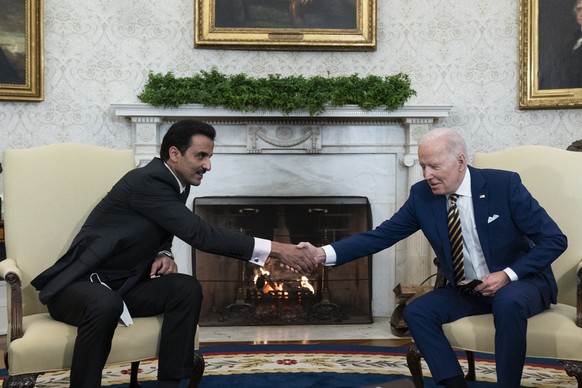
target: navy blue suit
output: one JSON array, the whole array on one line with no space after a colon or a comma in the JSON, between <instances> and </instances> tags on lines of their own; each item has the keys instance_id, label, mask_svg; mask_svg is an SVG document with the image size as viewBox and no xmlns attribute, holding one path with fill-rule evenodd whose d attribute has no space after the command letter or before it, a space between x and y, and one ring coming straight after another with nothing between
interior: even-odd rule
<instances>
[{"instance_id":1,"label":"navy blue suit","mask_svg":"<svg viewBox=\"0 0 582 388\"><path fill-rule=\"evenodd\" d=\"M496 352L498 384L504 387L519 386L525 354L525 335L527 327L527 318L548 308L551 303L556 303L557 287L550 265L567 248L567 240L557 225L523 185L518 173L488 169L477 169L469 166L476 228L486 261L490 272L497 272L509 267L519 276L519 281L512 282L500 289L494 297L468 296L457 294L453 279L451 251L448 237L446 196L433 194L425 180L412 186L408 200L392 217L373 230L355 235L331 244L337 255L337 265L374 253L389 247L419 230L423 232L436 254L448 284L416 299L405 308L404 316L416 344L427 362L436 381L463 374L451 348L442 331L442 324L467 316L493 312L496 328Z\"/></svg>"}]
</instances>

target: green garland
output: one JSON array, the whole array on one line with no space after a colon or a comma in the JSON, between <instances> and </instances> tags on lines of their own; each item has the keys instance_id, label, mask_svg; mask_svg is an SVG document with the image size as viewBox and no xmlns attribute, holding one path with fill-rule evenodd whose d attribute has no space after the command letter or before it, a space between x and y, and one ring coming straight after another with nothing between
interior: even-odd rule
<instances>
[{"instance_id":1,"label":"green garland","mask_svg":"<svg viewBox=\"0 0 582 388\"><path fill-rule=\"evenodd\" d=\"M177 78L170 72L164 75L150 73L148 81L143 90L138 96L140 101L156 106L175 107L184 104L200 104L211 107L219 106L237 111L280 110L286 114L296 110L307 110L313 116L324 111L326 106L342 106L352 104L366 110L382 107L390 111L399 108L412 96L417 94L411 87L408 75L401 73L395 75L383 77L372 75L362 78L357 75L332 77L313 76L308 78L301 76L290 76L284 77L278 74L270 74L265 78L254 78L243 74L223 75L214 68L210 71L201 71L197 76Z\"/></svg>"}]
</instances>

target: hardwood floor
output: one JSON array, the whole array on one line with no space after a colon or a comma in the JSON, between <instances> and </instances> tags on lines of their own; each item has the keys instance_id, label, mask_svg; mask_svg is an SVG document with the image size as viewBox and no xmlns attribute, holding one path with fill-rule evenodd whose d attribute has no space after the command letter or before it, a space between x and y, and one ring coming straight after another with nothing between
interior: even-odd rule
<instances>
[{"instance_id":1,"label":"hardwood floor","mask_svg":"<svg viewBox=\"0 0 582 388\"><path fill-rule=\"evenodd\" d=\"M295 341L254 341L222 342L200 342L200 346L215 346L229 344L237 345L254 344L334 344L351 345L374 346L403 347L411 344L411 340L408 338L403 339L370 339L360 340L356 339L348 340L317 340Z\"/></svg>"}]
</instances>

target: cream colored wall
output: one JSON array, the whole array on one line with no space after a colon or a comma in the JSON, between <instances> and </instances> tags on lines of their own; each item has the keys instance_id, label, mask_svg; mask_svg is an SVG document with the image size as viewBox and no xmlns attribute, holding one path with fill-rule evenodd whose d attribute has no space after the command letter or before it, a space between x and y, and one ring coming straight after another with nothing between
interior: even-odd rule
<instances>
[{"instance_id":1,"label":"cream colored wall","mask_svg":"<svg viewBox=\"0 0 582 388\"><path fill-rule=\"evenodd\" d=\"M203 50L193 48L193 0L124 0L44 0L45 80L45 101L40 103L0 103L0 155L6 147L23 148L49 143L71 141L92 143L119 148L129 147L131 139L130 124L113 116L110 103L135 102L149 71L160 72L172 71L179 76L189 75L215 66L224 73L246 72L260 77L268 73L316 75L357 73L387 75L402 71L409 74L418 93L410 104L452 104L451 116L441 124L458 128L466 134L472 152L496 150L519 144L543 144L563 148L582 136L582 115L579 110L519 111L517 105L519 1L429 0L378 0L378 43L376 52L280 52Z\"/></svg>"}]
</instances>

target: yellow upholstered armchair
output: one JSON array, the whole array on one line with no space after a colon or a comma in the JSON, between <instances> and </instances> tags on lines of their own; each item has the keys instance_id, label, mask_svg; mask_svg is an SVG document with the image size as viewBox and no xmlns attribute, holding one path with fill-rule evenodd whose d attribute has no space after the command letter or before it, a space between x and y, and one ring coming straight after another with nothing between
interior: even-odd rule
<instances>
[{"instance_id":1,"label":"yellow upholstered armchair","mask_svg":"<svg viewBox=\"0 0 582 388\"><path fill-rule=\"evenodd\" d=\"M135 166L133 150L115 150L91 145L77 144L54 144L29 149L17 150L5 150L3 163L6 260L0 262L0 276L6 280L8 287L8 328L5 360L8 372L2 387L33 387L39 373L70 368L73 349L77 328L51 319L45 306L40 303L37 292L29 282L60 257L68 247L90 211L120 177ZM133 326L127 327L120 325L116 330L108 363L131 362L130 387L138 387L137 374L139 361L157 356L162 316L142 318L135 318ZM195 387L203 374L204 361L197 352L196 363L197 378L190 385ZM198 338L193 345L197 350Z\"/></svg>"},{"instance_id":2,"label":"yellow upholstered armchair","mask_svg":"<svg viewBox=\"0 0 582 388\"><path fill-rule=\"evenodd\" d=\"M569 376L573 376L577 379L578 387L582 387L582 239L579 234L582 229L582 152L568 151L545 146L522 146L491 153L475 153L473 164L475 167L511 170L519 173L525 185L557 223L568 238L568 248L552 265L558 286L558 304L528 320L527 345L527 356L560 360ZM487 314L463 318L443 326L444 331L453 348L466 351L469 367L467 379L474 380L475 376L473 351L494 354L494 327L492 314ZM417 387L423 387L423 381L421 365L421 355L415 345L411 345L408 352L408 365Z\"/></svg>"}]
</instances>

